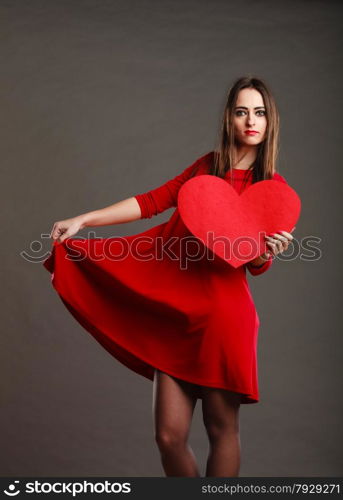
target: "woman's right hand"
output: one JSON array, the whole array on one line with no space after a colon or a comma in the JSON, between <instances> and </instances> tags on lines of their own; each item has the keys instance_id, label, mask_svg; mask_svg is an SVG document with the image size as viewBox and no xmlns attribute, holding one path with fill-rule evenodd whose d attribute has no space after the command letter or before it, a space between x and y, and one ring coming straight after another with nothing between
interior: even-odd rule
<instances>
[{"instance_id":1,"label":"woman's right hand","mask_svg":"<svg viewBox=\"0 0 343 500\"><path fill-rule=\"evenodd\" d=\"M76 217L60 221L55 222L51 231L50 236L52 239L56 240L60 243L65 240L65 239L74 235L83 227L82 221Z\"/></svg>"}]
</instances>

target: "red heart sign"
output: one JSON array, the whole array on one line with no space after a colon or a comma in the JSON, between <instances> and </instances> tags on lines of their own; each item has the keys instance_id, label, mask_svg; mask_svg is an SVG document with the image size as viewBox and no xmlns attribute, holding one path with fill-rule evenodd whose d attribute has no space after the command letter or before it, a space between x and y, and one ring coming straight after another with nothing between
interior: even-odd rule
<instances>
[{"instance_id":1,"label":"red heart sign","mask_svg":"<svg viewBox=\"0 0 343 500\"><path fill-rule=\"evenodd\" d=\"M190 232L200 240L217 255L236 268L257 257L268 250L264 236L282 230L291 231L299 218L301 207L301 201L296 192L287 184L274 180L268 180L257 182L251 185L239 196L235 190L228 182L216 176L204 174L190 179L183 184L178 193L178 207L181 218Z\"/></svg>"}]
</instances>

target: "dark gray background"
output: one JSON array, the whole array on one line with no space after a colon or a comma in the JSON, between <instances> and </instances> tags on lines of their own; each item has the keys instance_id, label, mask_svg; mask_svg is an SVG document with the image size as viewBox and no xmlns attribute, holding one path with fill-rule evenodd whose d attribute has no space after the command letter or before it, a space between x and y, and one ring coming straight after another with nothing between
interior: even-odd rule
<instances>
[{"instance_id":1,"label":"dark gray background","mask_svg":"<svg viewBox=\"0 0 343 500\"><path fill-rule=\"evenodd\" d=\"M321 256L315 260L276 261L270 272L249 279L261 322L258 350L260 403L241 406L242 476L342 476L342 333L340 309L341 239L342 131L341 38L342 8L334 1L196 1L14 0L1 2L1 151L3 255L1 359L2 413L1 475L159 476L164 475L153 436L151 408L152 382L128 370L108 354L70 315L50 284L50 274L40 265L52 245L48 238L53 222L96 209L161 185L215 146L226 90L237 77L251 73L266 79L275 95L281 113L281 146L278 170L298 192L304 206L295 234L298 240L313 234L320 239ZM169 219L172 208L157 217L122 225L93 228L97 236L131 235ZM203 472L208 448L198 400L190 440Z\"/></svg>"}]
</instances>

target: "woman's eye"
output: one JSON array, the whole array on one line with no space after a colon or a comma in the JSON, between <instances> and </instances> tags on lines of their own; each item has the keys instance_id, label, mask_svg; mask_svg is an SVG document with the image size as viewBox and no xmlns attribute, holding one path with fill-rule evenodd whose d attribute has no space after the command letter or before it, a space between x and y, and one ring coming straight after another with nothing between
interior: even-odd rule
<instances>
[{"instance_id":1,"label":"woman's eye","mask_svg":"<svg viewBox=\"0 0 343 500\"><path fill-rule=\"evenodd\" d=\"M242 116L242 114L246 114L246 111L242 110L238 110L237 112L236 110L236 116ZM259 116L261 116L260 114L261 112L262 116L266 114L267 113L263 110L259 110L255 113Z\"/></svg>"}]
</instances>

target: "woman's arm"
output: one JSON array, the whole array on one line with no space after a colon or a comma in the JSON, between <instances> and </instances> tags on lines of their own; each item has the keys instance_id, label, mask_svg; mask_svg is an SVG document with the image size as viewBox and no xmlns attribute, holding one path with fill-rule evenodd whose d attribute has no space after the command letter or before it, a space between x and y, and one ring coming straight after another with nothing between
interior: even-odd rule
<instances>
[{"instance_id":1,"label":"woman's arm","mask_svg":"<svg viewBox=\"0 0 343 500\"><path fill-rule=\"evenodd\" d=\"M262 255L249 262L245 264L246 267L249 271L251 275L256 276L260 274L262 274L270 268L272 264L273 260L271 255L270 254L267 258L267 254L262 254Z\"/></svg>"},{"instance_id":2,"label":"woman's arm","mask_svg":"<svg viewBox=\"0 0 343 500\"><path fill-rule=\"evenodd\" d=\"M206 161L206 157L212 153L208 153L198 159L186 168L179 174L158 187L144 193L138 194L135 197L141 209L141 218L150 218L172 207L177 207L177 201L178 193L181 187L192 175L196 171L202 160Z\"/></svg>"},{"instance_id":3,"label":"woman's arm","mask_svg":"<svg viewBox=\"0 0 343 500\"><path fill-rule=\"evenodd\" d=\"M88 212L72 218L55 222L51 232L50 237L61 242L77 233L80 229L90 226L98 226L124 223L134 221L143 218L149 218L173 206L177 206L177 198L178 192L183 183L190 178L192 174L196 169L201 160L208 155L204 155L189 166L183 172L156 188L120 201L104 208Z\"/></svg>"},{"instance_id":4,"label":"woman's arm","mask_svg":"<svg viewBox=\"0 0 343 500\"><path fill-rule=\"evenodd\" d=\"M60 243L64 241L65 239L75 235L79 230L87 226L96 226L114 224L118 224L133 221L141 218L141 211L138 203L134 197L131 197L123 200L104 208L88 212L75 217L55 222L51 231L50 237Z\"/></svg>"},{"instance_id":5,"label":"woman's arm","mask_svg":"<svg viewBox=\"0 0 343 500\"><path fill-rule=\"evenodd\" d=\"M189 166L180 174L158 187L144 193L139 194L120 201L106 207L85 213L69 220L79 224L80 229L90 226L99 226L124 223L134 221L143 218L149 218L177 204L177 195L179 190L182 185L190 176L198 161Z\"/></svg>"},{"instance_id":6,"label":"woman's arm","mask_svg":"<svg viewBox=\"0 0 343 500\"><path fill-rule=\"evenodd\" d=\"M82 228L90 226L100 226L114 224L119 224L137 220L141 218L141 209L135 197L130 197L103 208L85 213L78 216Z\"/></svg>"}]
</instances>

